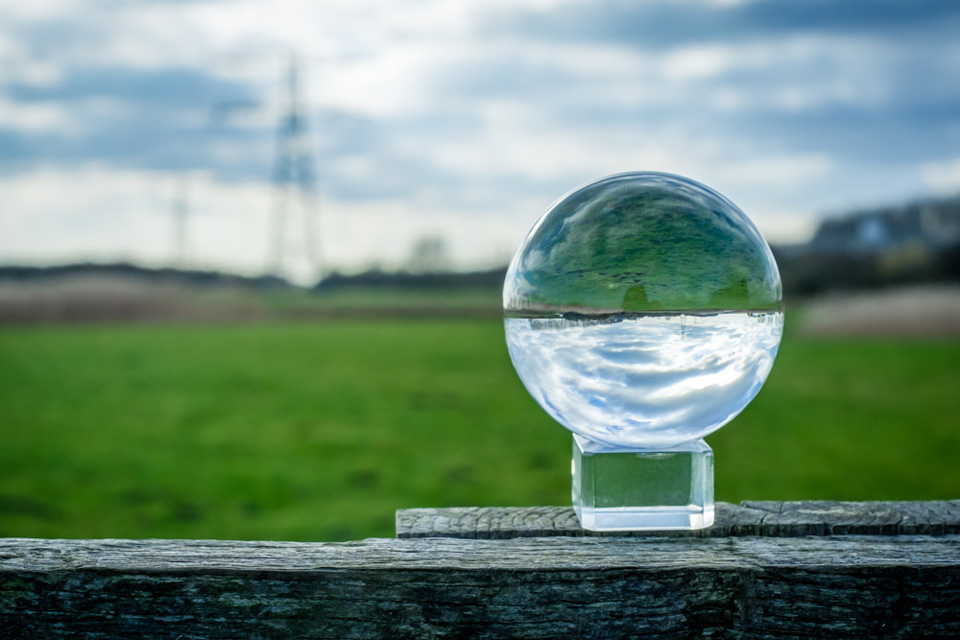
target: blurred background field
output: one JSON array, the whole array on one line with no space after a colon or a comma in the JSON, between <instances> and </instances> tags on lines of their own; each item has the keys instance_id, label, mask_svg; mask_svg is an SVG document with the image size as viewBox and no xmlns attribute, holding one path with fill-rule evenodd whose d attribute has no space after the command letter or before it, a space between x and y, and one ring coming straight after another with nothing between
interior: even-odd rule
<instances>
[{"instance_id":1,"label":"blurred background field","mask_svg":"<svg viewBox=\"0 0 960 640\"><path fill-rule=\"evenodd\" d=\"M336 540L392 535L395 508L569 504L569 433L551 420L526 393L510 364L495 306L460 306L460 317L411 317L403 311L419 298L408 292L394 315L259 321L7 326L0 329L0 410L3 445L0 449L0 536L79 537L159 537ZM907 298L900 333L888 330L885 337L851 337L841 324L828 331L829 298L788 309L787 331L776 366L761 394L734 422L707 439L716 451L717 499L735 502L746 499L943 499L960 497L960 478L955 461L960 445L960 341L943 331L905 337L917 290L879 295L894 318L898 299ZM397 294L388 294L373 308L371 292L337 295L335 308L386 309ZM927 289L927 308L946 307L956 337L955 288ZM447 300L483 300L483 295L462 289Z\"/></svg>"}]
</instances>

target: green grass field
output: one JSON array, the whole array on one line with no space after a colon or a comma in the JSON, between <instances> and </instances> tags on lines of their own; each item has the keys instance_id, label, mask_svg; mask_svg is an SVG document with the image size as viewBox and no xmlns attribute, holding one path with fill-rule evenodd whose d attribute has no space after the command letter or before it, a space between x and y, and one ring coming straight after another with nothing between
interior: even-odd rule
<instances>
[{"instance_id":1,"label":"green grass field","mask_svg":"<svg viewBox=\"0 0 960 640\"><path fill-rule=\"evenodd\" d=\"M381 321L219 326L155 326L0 328L0 536L77 537L160 537L333 540L393 535L394 509L426 506L569 504L570 436L533 402L511 369L499 320L476 319L427 322ZM960 342L816 339L787 335L767 387L739 418L707 439L715 449L717 499L935 499L960 497Z\"/></svg>"}]
</instances>

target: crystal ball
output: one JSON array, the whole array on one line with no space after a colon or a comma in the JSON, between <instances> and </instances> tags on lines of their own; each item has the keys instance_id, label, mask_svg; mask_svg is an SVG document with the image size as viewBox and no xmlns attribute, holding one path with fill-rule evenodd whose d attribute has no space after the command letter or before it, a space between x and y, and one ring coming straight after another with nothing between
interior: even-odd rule
<instances>
[{"instance_id":1,"label":"crystal ball","mask_svg":"<svg viewBox=\"0 0 960 640\"><path fill-rule=\"evenodd\" d=\"M709 187L684 177L662 173L636 172L608 176L572 191L549 208L534 225L510 262L503 292L506 339L510 356L520 379L538 403L561 425L595 443L623 449L658 449L700 439L735 418L757 394L772 368L782 335L782 289L778 269L769 246L750 219L738 207Z\"/></svg>"}]
</instances>

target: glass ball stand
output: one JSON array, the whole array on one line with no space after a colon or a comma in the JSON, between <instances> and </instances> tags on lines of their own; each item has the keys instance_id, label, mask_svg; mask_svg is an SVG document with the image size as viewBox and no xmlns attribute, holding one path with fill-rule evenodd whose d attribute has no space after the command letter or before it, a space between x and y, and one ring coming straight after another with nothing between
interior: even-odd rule
<instances>
[{"instance_id":1,"label":"glass ball stand","mask_svg":"<svg viewBox=\"0 0 960 640\"><path fill-rule=\"evenodd\" d=\"M709 187L680 176L650 172L633 172L606 177L569 192L542 215L514 255L507 272L503 291L505 339L517 374L532 396L552 418L573 433L572 502L583 528L598 531L700 529L714 524L713 452L703 439L736 417L758 393L773 366L782 334L782 285L772 251L754 225L738 207Z\"/></svg>"},{"instance_id":2,"label":"glass ball stand","mask_svg":"<svg viewBox=\"0 0 960 640\"><path fill-rule=\"evenodd\" d=\"M600 531L669 530L689 530L710 527L714 520L713 451L703 439L659 450L633 449L600 444L574 434L571 466L573 507L583 529Z\"/></svg>"}]
</instances>

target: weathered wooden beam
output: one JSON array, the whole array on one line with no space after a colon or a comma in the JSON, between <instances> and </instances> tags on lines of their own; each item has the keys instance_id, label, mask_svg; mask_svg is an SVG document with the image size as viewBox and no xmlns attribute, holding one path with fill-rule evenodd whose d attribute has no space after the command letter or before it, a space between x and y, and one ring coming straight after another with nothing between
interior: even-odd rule
<instances>
[{"instance_id":1,"label":"weathered wooden beam","mask_svg":"<svg viewBox=\"0 0 960 640\"><path fill-rule=\"evenodd\" d=\"M960 500L918 502L856 502L812 501L792 502L748 501L737 505L721 502L716 503L716 523L711 527L700 531L593 532L582 529L571 507L480 508L409 509L396 511L396 535L401 538L438 537L497 539L521 537L569 536L712 537L753 536L793 537L811 535L927 535L960 534Z\"/></svg>"},{"instance_id":2,"label":"weathered wooden beam","mask_svg":"<svg viewBox=\"0 0 960 640\"><path fill-rule=\"evenodd\" d=\"M849 537L728 539L576 538L372 540L335 544L192 541L115 541L5 540L0 543L0 627L5 638L148 637L201 638L546 637L700 637L777 638L960 637L960 536Z\"/></svg>"},{"instance_id":3,"label":"weathered wooden beam","mask_svg":"<svg viewBox=\"0 0 960 640\"><path fill-rule=\"evenodd\" d=\"M946 518L958 504L952 503L910 503L891 519L873 502L861 508L877 515L870 525L895 535L772 537L745 535L700 538L556 536L501 539L429 538L320 543L147 540L56 540L0 539L0 638L461 638L633 637L638 638L960 638L960 539ZM850 504L838 510L823 503L745 506L783 518L786 513L835 514L821 522L829 528L861 526L865 519L852 517ZM915 520L937 535L904 535ZM776 531L798 531L790 525Z\"/></svg>"}]
</instances>

